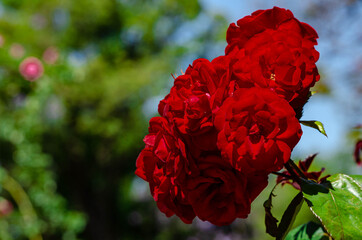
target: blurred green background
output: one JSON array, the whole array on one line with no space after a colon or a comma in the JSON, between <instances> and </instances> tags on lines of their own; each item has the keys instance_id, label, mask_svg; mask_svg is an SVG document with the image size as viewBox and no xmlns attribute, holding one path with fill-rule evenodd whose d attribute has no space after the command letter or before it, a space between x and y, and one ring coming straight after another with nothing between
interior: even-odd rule
<instances>
[{"instance_id":1,"label":"blurred green background","mask_svg":"<svg viewBox=\"0 0 362 240\"><path fill-rule=\"evenodd\" d=\"M143 145L142 139L147 132L149 118L155 115L158 101L167 94L172 83L171 73L178 75L196 58L201 57L211 59L222 54L225 46L225 34L229 21L225 13L210 10L208 6L216 1L168 0L22 0L1 0L0 8L0 239L103 239L158 239L162 240L173 239L268 239L265 233L263 203L271 190L265 190L253 205L252 213L248 219L235 221L231 226L217 227L196 219L192 225L186 225L175 217L167 218L159 212L149 192L147 184L134 175L135 161ZM19 72L19 66L27 57L34 57L40 60L44 70L35 81L29 81ZM282 190L278 188L274 212L278 218L296 192L287 186ZM353 166L351 149L338 149L334 164L342 157L347 160L341 169L337 164L333 171L349 171L349 166ZM313 217L304 206L296 224L305 222ZM319 91L330 94L329 84L323 80ZM349 145L359 136L359 132L351 134ZM311 14L318 20L324 17ZM238 18L257 9L241 14ZM343 6L351 6L346 1ZM269 188L273 187L273 177Z\"/></svg>"}]
</instances>

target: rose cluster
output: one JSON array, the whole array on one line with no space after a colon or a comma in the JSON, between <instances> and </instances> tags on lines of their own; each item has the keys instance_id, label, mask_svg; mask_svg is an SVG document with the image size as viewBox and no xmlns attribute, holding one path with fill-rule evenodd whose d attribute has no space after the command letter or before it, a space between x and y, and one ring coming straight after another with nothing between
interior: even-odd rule
<instances>
[{"instance_id":1,"label":"rose cluster","mask_svg":"<svg viewBox=\"0 0 362 240\"><path fill-rule=\"evenodd\" d=\"M159 104L159 117L155 117L150 120L149 133L144 139L145 145L136 162L136 175L149 182L151 193L159 209L168 216L177 215L186 223L191 223L195 216L216 225L228 225L237 218L246 218L250 212L251 203L267 185L268 175L274 171L279 171L290 158L291 152L300 139L302 132L299 121L303 107L310 95L310 88L320 79L315 63L318 59L318 53L315 49L317 34L312 27L297 20L289 10L274 7L273 9L257 11L230 25L227 31L227 45L224 55L209 61L205 59L197 59L189 66L184 74L176 78L170 92Z\"/></svg>"}]
</instances>

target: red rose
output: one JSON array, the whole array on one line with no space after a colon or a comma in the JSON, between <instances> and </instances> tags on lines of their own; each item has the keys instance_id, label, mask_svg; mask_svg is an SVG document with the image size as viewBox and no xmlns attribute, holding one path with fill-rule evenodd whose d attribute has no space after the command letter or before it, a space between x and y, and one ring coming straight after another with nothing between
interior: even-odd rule
<instances>
[{"instance_id":1,"label":"red rose","mask_svg":"<svg viewBox=\"0 0 362 240\"><path fill-rule=\"evenodd\" d=\"M237 218L246 218L250 211L250 204L260 193L267 185L267 175L265 174L259 176L252 173L247 176L239 171L235 170L232 166L219 155L213 155L201 156L193 162L189 159L185 146L183 142L172 129L166 119L161 117L155 117L150 120L149 134L144 139L146 146L140 154L136 162L136 175L149 182L151 194L156 202L159 209L169 217L175 214L181 218L185 223L191 223L195 216L198 216L201 220L208 221L216 225L225 225L229 224Z\"/></svg>"},{"instance_id":2,"label":"red rose","mask_svg":"<svg viewBox=\"0 0 362 240\"><path fill-rule=\"evenodd\" d=\"M257 86L264 87L264 88L268 87L268 81L260 73L260 66L258 61L253 61L250 56L245 54L245 49L239 49L241 50L235 48L232 52L227 55L219 57L213 60L211 63L218 64L220 69L219 72L224 74L225 81L227 93L227 96L232 96L234 91L239 88L249 88Z\"/></svg>"},{"instance_id":3,"label":"red rose","mask_svg":"<svg viewBox=\"0 0 362 240\"><path fill-rule=\"evenodd\" d=\"M216 128L220 131L218 135L218 146L224 158L228 160L234 168L245 173L256 172L264 172L268 173L280 170L289 159L292 150L299 140L302 134L302 130L293 110L287 102L276 94L268 89L256 88L243 88L235 91L234 96L225 100L222 106L216 114L214 123Z\"/></svg>"},{"instance_id":4,"label":"red rose","mask_svg":"<svg viewBox=\"0 0 362 240\"><path fill-rule=\"evenodd\" d=\"M231 23L228 29L226 38L228 45L225 50L226 54L230 53L234 47L241 49L245 47L254 37L261 37L257 34L263 33L268 30L270 34L274 34L280 32L288 31L293 35L283 40L292 44L298 42L292 37L298 36L303 43L303 47L310 48L317 44L318 35L314 29L311 26L296 19L290 10L275 7L272 9L255 11L251 16L247 16L237 21L237 26L235 23Z\"/></svg>"},{"instance_id":5,"label":"red rose","mask_svg":"<svg viewBox=\"0 0 362 240\"><path fill-rule=\"evenodd\" d=\"M187 223L191 223L195 216L217 225L226 225L231 223L237 218L246 218L250 211L251 203L267 185L267 175L273 171L279 171L290 158L291 152L300 139L302 132L299 120L303 107L310 95L310 88L320 78L315 63L318 59L318 53L315 49L317 34L310 26L297 20L290 11L276 7L270 10L258 11L230 26L227 33L226 55L218 57L211 61L204 59L195 60L187 69L184 74L176 78L169 94L160 102L158 110L161 116L150 120L149 134L143 139L146 145L138 157L136 164L136 174L149 183L152 195L159 209L168 216L175 214Z\"/></svg>"},{"instance_id":6,"label":"red rose","mask_svg":"<svg viewBox=\"0 0 362 240\"><path fill-rule=\"evenodd\" d=\"M184 74L176 78L169 94L159 103L159 113L175 125L179 132L185 136L196 149L207 151L212 151L217 150L216 142L217 136L217 132L213 126L212 117L212 111L221 104L225 96L225 90L228 84L223 82L223 71L219 69L221 66L211 63L205 59L199 59L194 61L193 66L189 66Z\"/></svg>"},{"instance_id":7,"label":"red rose","mask_svg":"<svg viewBox=\"0 0 362 240\"><path fill-rule=\"evenodd\" d=\"M250 212L250 204L254 199L267 185L267 175L257 176L247 176L232 168L230 164L222 159L221 156L214 155L210 155L206 157L199 158L197 164L200 174L196 176L190 177L187 181L188 200L192 206L195 213L201 220L208 221L219 226L231 224L237 218L246 218Z\"/></svg>"},{"instance_id":8,"label":"red rose","mask_svg":"<svg viewBox=\"0 0 362 240\"><path fill-rule=\"evenodd\" d=\"M227 33L227 39L228 45L225 50L226 55L237 53L239 49L244 49L252 64L254 79L260 87L266 87L272 89L289 102L293 102L293 106L299 117L303 106L309 98L309 88L314 86L315 82L319 80L319 74L315 62L319 59L319 54L314 47L317 43L318 36L315 30L310 26L297 20L289 10L274 7L273 9L256 11L251 16L247 16L237 21L237 26L233 22L229 27ZM264 81L260 80L263 77Z\"/></svg>"},{"instance_id":9,"label":"red rose","mask_svg":"<svg viewBox=\"0 0 362 240\"><path fill-rule=\"evenodd\" d=\"M181 218L186 223L191 223L195 215L191 207L187 202L187 198L179 185L190 171L191 162L188 158L183 141L175 134L165 118L155 117L150 120L149 134L144 139L146 146L137 158L136 165L136 175L149 182L151 193L159 208L163 212L168 216L175 214Z\"/></svg>"}]
</instances>

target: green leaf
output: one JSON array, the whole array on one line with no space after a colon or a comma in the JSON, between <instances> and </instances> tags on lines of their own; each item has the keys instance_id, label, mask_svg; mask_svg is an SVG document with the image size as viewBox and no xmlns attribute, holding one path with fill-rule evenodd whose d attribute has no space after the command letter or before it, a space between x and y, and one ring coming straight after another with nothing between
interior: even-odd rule
<instances>
[{"instance_id":1,"label":"green leaf","mask_svg":"<svg viewBox=\"0 0 362 240\"><path fill-rule=\"evenodd\" d=\"M315 194L308 194L304 191L304 196L312 212L321 222L324 227L334 239L362 239L362 181L362 176L358 175L350 176L343 174L337 174L332 176L328 179L331 185L327 193L319 192Z\"/></svg>"},{"instance_id":2,"label":"green leaf","mask_svg":"<svg viewBox=\"0 0 362 240\"><path fill-rule=\"evenodd\" d=\"M271 235L271 236L276 237L278 228L277 225L278 220L273 216L271 212L272 204L272 197L276 196L273 193L274 190L277 185L275 185L270 194L268 199L265 201L263 205L265 209L265 220L266 232Z\"/></svg>"},{"instance_id":3,"label":"green leaf","mask_svg":"<svg viewBox=\"0 0 362 240\"><path fill-rule=\"evenodd\" d=\"M299 192L289 205L283 215L280 223L278 227L277 238L275 239L279 240L280 238L280 240L284 239L286 235L289 231L293 224L297 214L298 214L303 203L303 196L302 192Z\"/></svg>"},{"instance_id":4,"label":"green leaf","mask_svg":"<svg viewBox=\"0 0 362 240\"><path fill-rule=\"evenodd\" d=\"M303 192L309 195L315 195L319 193L320 192L324 193L328 193L329 192L329 188L331 188L330 182L329 181L325 181L321 183L318 183L312 180L304 179L305 178L300 178L300 185Z\"/></svg>"},{"instance_id":5,"label":"green leaf","mask_svg":"<svg viewBox=\"0 0 362 240\"><path fill-rule=\"evenodd\" d=\"M325 130L323 123L322 123L319 121L311 120L313 121L300 121L300 123L306 126L313 128L317 130L321 133L327 137L328 137Z\"/></svg>"},{"instance_id":6,"label":"green leaf","mask_svg":"<svg viewBox=\"0 0 362 240\"><path fill-rule=\"evenodd\" d=\"M290 231L288 235L286 236L285 240L327 240L329 239L328 235L324 232L322 226L314 222L309 222L306 224L304 224L297 227Z\"/></svg>"}]
</instances>

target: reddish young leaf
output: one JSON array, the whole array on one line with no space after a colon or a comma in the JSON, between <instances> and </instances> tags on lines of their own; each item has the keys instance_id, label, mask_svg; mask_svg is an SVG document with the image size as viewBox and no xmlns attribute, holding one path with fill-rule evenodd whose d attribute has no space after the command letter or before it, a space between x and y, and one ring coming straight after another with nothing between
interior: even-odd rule
<instances>
[{"instance_id":1,"label":"reddish young leaf","mask_svg":"<svg viewBox=\"0 0 362 240\"><path fill-rule=\"evenodd\" d=\"M362 140L358 140L355 146L354 155L355 162L356 162L358 166L362 166L361 158L362 144Z\"/></svg>"},{"instance_id":2,"label":"reddish young leaf","mask_svg":"<svg viewBox=\"0 0 362 240\"><path fill-rule=\"evenodd\" d=\"M298 166L301 171L307 178L307 179L317 181L315 182L320 183L330 176L331 175L327 175L321 178L321 176L325 169L323 168L319 171L308 171L313 161L317 154L315 154L308 156L305 160L301 160L298 162ZM292 178L288 178L287 176L291 176L289 172L285 170L281 173L286 176L278 176L277 179L277 183L282 183L282 185L286 184L290 184L295 188L299 190L301 190L299 184L295 182Z\"/></svg>"}]
</instances>

